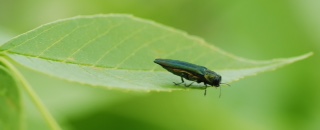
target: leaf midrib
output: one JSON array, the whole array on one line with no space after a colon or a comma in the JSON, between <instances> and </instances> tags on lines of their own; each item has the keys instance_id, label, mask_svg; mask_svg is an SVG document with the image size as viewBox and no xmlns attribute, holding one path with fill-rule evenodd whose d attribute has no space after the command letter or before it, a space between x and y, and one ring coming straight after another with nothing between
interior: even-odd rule
<instances>
[{"instance_id":1,"label":"leaf midrib","mask_svg":"<svg viewBox=\"0 0 320 130\"><path fill-rule=\"evenodd\" d=\"M16 52L6 51L2 53L10 57L10 54L15 55L17 55L32 58L45 60L50 61L61 63L73 65L76 65L84 67L90 67L99 69L108 70L113 70L128 71L132 71L151 72L166 72L165 70L161 71L160 69L159 71L152 69L153 70L147 69L131 69L117 68L113 67L97 66L98 65L92 66L91 64L87 64L71 62L65 62L65 60L49 59L51 58L40 57L32 55L18 53ZM250 69L264 67L271 65L278 62L279 63L287 60L283 59L277 59L272 61L266 62L267 64L264 63L264 64L258 67L254 67L242 68L240 69ZM222 71L239 70L239 68L235 69L231 69L231 68L229 69L224 69L214 70L217 71ZM307 53L306 55L308 55Z\"/></svg>"}]
</instances>

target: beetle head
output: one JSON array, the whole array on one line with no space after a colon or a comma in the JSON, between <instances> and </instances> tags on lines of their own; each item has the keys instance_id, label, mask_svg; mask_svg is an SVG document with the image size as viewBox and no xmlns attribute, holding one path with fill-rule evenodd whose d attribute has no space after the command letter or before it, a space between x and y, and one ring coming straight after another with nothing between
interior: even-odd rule
<instances>
[{"instance_id":1,"label":"beetle head","mask_svg":"<svg viewBox=\"0 0 320 130\"><path fill-rule=\"evenodd\" d=\"M209 84L216 87L219 87L221 83L221 78L222 80L221 76L214 72L209 70L207 70L204 76L208 83Z\"/></svg>"}]
</instances>

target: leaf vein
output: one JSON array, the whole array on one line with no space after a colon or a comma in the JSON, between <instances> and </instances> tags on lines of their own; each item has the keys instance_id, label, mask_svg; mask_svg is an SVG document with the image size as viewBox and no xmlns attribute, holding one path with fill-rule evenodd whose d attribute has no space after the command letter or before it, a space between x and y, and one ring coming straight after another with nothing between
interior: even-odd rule
<instances>
[{"instance_id":1,"label":"leaf vein","mask_svg":"<svg viewBox=\"0 0 320 130\"><path fill-rule=\"evenodd\" d=\"M129 35L124 38L122 39L124 40L122 40L114 45L115 46L111 46L113 47L109 49L102 55L100 57L96 62L91 65L93 66L97 66L99 63L100 62L107 56L108 56L109 53L116 48L122 44L126 41L134 36L146 28L145 27L144 25L143 27L136 30Z\"/></svg>"},{"instance_id":2,"label":"leaf vein","mask_svg":"<svg viewBox=\"0 0 320 130\"><path fill-rule=\"evenodd\" d=\"M118 64L115 68L114 66L114 69L118 69L123 63L133 56L139 51L143 48L146 47L155 42L162 39L173 35L174 34L165 34L165 35L155 38L151 39L150 41L135 49L130 55L125 58L119 63Z\"/></svg>"},{"instance_id":3,"label":"leaf vein","mask_svg":"<svg viewBox=\"0 0 320 130\"><path fill-rule=\"evenodd\" d=\"M20 46L21 46L34 39L48 31L49 31L55 27L59 25L67 24L65 23L59 23L61 24L57 24L53 26L51 26L51 27L44 30L38 34L33 37L28 39L21 43L17 45L15 45L8 49L7 51L10 51Z\"/></svg>"},{"instance_id":4,"label":"leaf vein","mask_svg":"<svg viewBox=\"0 0 320 130\"><path fill-rule=\"evenodd\" d=\"M112 26L107 30L103 33L93 38L86 43L84 44L76 50L71 54L64 60L61 62L65 62L73 56L75 55L82 49L89 45L91 45L89 44L100 38L106 35L113 29L121 25L123 23L118 23Z\"/></svg>"}]
</instances>

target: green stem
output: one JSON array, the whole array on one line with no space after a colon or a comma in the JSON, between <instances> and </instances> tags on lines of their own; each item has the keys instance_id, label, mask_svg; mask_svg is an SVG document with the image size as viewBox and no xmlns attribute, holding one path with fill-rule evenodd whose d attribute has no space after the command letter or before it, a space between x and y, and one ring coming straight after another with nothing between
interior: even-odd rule
<instances>
[{"instance_id":1,"label":"green stem","mask_svg":"<svg viewBox=\"0 0 320 130\"><path fill-rule=\"evenodd\" d=\"M6 58L0 57L0 61L10 69L17 78L22 84L22 86L30 97L33 102L39 110L45 120L49 126L52 130L61 130L60 126L57 123L53 117L42 102L34 90L33 90L31 86L20 72L16 67L9 62Z\"/></svg>"}]
</instances>

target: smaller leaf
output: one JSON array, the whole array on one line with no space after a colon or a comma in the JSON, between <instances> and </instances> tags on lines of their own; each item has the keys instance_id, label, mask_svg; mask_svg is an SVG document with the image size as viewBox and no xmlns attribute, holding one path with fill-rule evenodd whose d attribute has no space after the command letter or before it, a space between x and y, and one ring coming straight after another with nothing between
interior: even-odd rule
<instances>
[{"instance_id":1,"label":"smaller leaf","mask_svg":"<svg viewBox=\"0 0 320 130\"><path fill-rule=\"evenodd\" d=\"M1 63L0 64L0 129L3 130L20 130L22 127L22 105L18 88L18 86L10 71Z\"/></svg>"}]
</instances>

